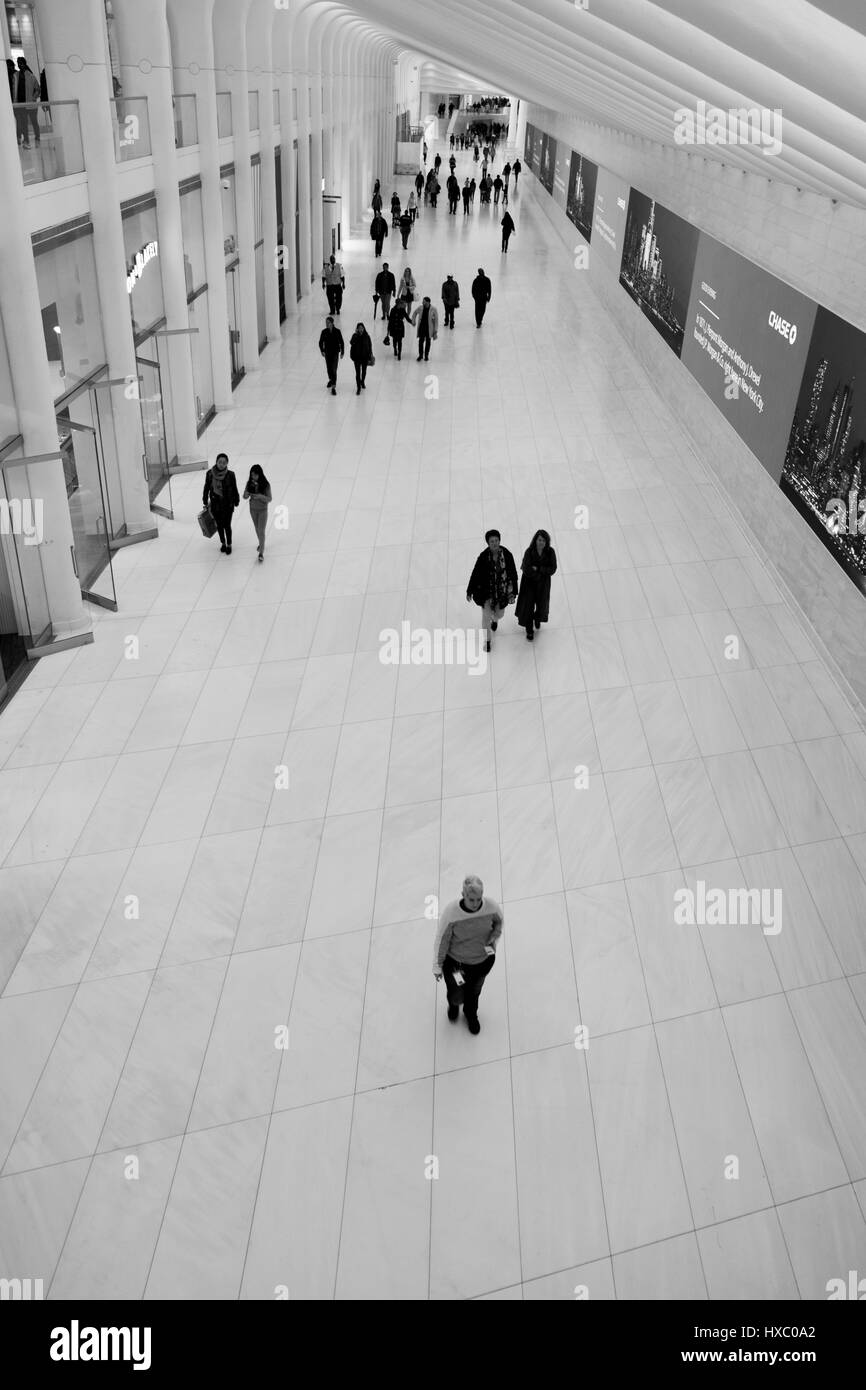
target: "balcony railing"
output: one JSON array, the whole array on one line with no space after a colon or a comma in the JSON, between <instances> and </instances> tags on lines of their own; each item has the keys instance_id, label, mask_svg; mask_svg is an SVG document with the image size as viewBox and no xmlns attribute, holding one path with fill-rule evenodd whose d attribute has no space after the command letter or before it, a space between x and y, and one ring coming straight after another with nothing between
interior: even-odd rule
<instances>
[{"instance_id":1,"label":"balcony railing","mask_svg":"<svg viewBox=\"0 0 866 1390\"><path fill-rule=\"evenodd\" d=\"M231 92L216 92L217 104L218 136L221 139L231 136L233 131Z\"/></svg>"},{"instance_id":2,"label":"balcony railing","mask_svg":"<svg viewBox=\"0 0 866 1390\"><path fill-rule=\"evenodd\" d=\"M249 124L249 128L251 132L260 130L259 107L259 94L258 90L250 90L248 94Z\"/></svg>"},{"instance_id":3,"label":"balcony railing","mask_svg":"<svg viewBox=\"0 0 866 1390\"><path fill-rule=\"evenodd\" d=\"M197 114L196 99L194 94L173 96L173 106L176 148L182 148L198 144Z\"/></svg>"},{"instance_id":4,"label":"balcony railing","mask_svg":"<svg viewBox=\"0 0 866 1390\"><path fill-rule=\"evenodd\" d=\"M115 150L116 162L125 162L149 156L151 149L147 97L120 97L112 100Z\"/></svg>"},{"instance_id":5,"label":"balcony railing","mask_svg":"<svg viewBox=\"0 0 866 1390\"><path fill-rule=\"evenodd\" d=\"M19 154L25 185L41 183L84 171L84 165L78 102L72 101L15 104L13 108L19 145Z\"/></svg>"}]
</instances>

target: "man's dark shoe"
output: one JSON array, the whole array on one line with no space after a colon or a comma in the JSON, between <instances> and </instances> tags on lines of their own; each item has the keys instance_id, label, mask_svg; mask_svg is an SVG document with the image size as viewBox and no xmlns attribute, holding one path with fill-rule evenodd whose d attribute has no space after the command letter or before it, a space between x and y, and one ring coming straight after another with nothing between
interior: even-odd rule
<instances>
[{"instance_id":1,"label":"man's dark shoe","mask_svg":"<svg viewBox=\"0 0 866 1390\"><path fill-rule=\"evenodd\" d=\"M535 622L535 628L536 630L540 630L540 621L536 619Z\"/></svg>"},{"instance_id":2,"label":"man's dark shoe","mask_svg":"<svg viewBox=\"0 0 866 1390\"><path fill-rule=\"evenodd\" d=\"M447 1013L449 1021L453 1022L457 1021L459 1014L459 1006L455 1004L451 1005L449 1004Z\"/></svg>"},{"instance_id":3,"label":"man's dark shoe","mask_svg":"<svg viewBox=\"0 0 866 1390\"><path fill-rule=\"evenodd\" d=\"M474 1036L480 1033L480 1023L477 1017L469 1017L467 1014L466 1019L469 1030Z\"/></svg>"}]
</instances>

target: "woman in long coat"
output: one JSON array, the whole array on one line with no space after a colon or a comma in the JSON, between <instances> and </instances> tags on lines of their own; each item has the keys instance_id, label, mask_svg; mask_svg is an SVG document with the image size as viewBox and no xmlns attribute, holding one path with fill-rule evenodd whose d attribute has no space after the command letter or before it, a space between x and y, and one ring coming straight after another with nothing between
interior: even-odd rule
<instances>
[{"instance_id":1,"label":"woman in long coat","mask_svg":"<svg viewBox=\"0 0 866 1390\"><path fill-rule=\"evenodd\" d=\"M521 578L515 613L518 623L525 628L527 640L534 640L534 629L539 629L541 622L548 622L551 581L551 576L558 570L555 552L551 546L549 533L540 529L535 534L523 557L521 565Z\"/></svg>"},{"instance_id":2,"label":"woman in long coat","mask_svg":"<svg viewBox=\"0 0 866 1390\"><path fill-rule=\"evenodd\" d=\"M499 530L491 529L485 533L487 548L477 557L467 588L467 600L476 603L483 611L483 624L486 634L485 650L491 651L491 633L495 632L507 606L514 602L517 586L517 572L512 553L502 546Z\"/></svg>"}]
</instances>

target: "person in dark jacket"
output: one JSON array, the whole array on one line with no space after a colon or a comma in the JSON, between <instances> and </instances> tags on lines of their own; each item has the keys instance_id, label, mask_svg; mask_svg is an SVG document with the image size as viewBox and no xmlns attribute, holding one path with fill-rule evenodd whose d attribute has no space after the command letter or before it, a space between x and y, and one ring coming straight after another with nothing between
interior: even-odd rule
<instances>
[{"instance_id":1,"label":"person in dark jacket","mask_svg":"<svg viewBox=\"0 0 866 1390\"><path fill-rule=\"evenodd\" d=\"M477 558L467 588L467 601L475 602L483 610L483 625L487 633L486 650L491 650L491 633L495 632L507 606L515 601L518 588L517 572L513 556L502 544L499 530L491 529L484 535L488 546Z\"/></svg>"},{"instance_id":2,"label":"person in dark jacket","mask_svg":"<svg viewBox=\"0 0 866 1390\"><path fill-rule=\"evenodd\" d=\"M36 146L40 145L40 131L36 106L39 100L40 92L39 80L29 67L25 58L22 56L18 58L18 68L16 86L16 99L21 109L15 113L18 134L25 148L30 148L30 130L32 129ZM25 103L30 109L24 110Z\"/></svg>"},{"instance_id":3,"label":"person in dark jacket","mask_svg":"<svg viewBox=\"0 0 866 1390\"><path fill-rule=\"evenodd\" d=\"M381 193L377 190L372 196L371 205L373 212L377 214L381 212L383 206Z\"/></svg>"},{"instance_id":4,"label":"person in dark jacket","mask_svg":"<svg viewBox=\"0 0 866 1390\"><path fill-rule=\"evenodd\" d=\"M515 231L515 225L510 213L507 210L501 220L502 234L502 252L507 253L509 240L511 236Z\"/></svg>"},{"instance_id":5,"label":"person in dark jacket","mask_svg":"<svg viewBox=\"0 0 866 1390\"><path fill-rule=\"evenodd\" d=\"M360 395L362 389L365 389L365 381L367 368L373 358L373 348L372 341L363 323L357 323L355 332L350 339L350 359L354 362L356 382L356 394Z\"/></svg>"},{"instance_id":6,"label":"person in dark jacket","mask_svg":"<svg viewBox=\"0 0 866 1390\"><path fill-rule=\"evenodd\" d=\"M416 195L420 198L425 184L424 173L419 169L419 171L415 178Z\"/></svg>"},{"instance_id":7,"label":"person in dark jacket","mask_svg":"<svg viewBox=\"0 0 866 1390\"><path fill-rule=\"evenodd\" d=\"M431 205L434 209L437 207L438 197L440 190L440 184L438 178L435 177L429 187L429 196Z\"/></svg>"},{"instance_id":8,"label":"person in dark jacket","mask_svg":"<svg viewBox=\"0 0 866 1390\"><path fill-rule=\"evenodd\" d=\"M452 173L449 177L446 184L446 189L448 197L450 215L456 215L457 208L460 197L460 188L458 180Z\"/></svg>"},{"instance_id":9,"label":"person in dark jacket","mask_svg":"<svg viewBox=\"0 0 866 1390\"><path fill-rule=\"evenodd\" d=\"M469 180L470 179L466 178L461 193L464 211L464 215L469 215L470 211L470 206L471 192Z\"/></svg>"},{"instance_id":10,"label":"person in dark jacket","mask_svg":"<svg viewBox=\"0 0 866 1390\"><path fill-rule=\"evenodd\" d=\"M386 343L392 340L393 344L394 356L400 361L402 357L402 347L405 334L405 324L413 322L408 311L405 299L399 298L389 312L387 328L389 337L385 339Z\"/></svg>"},{"instance_id":11,"label":"person in dark jacket","mask_svg":"<svg viewBox=\"0 0 866 1390\"><path fill-rule=\"evenodd\" d=\"M382 317L385 324L386 335L384 339L385 345L389 343L387 322L390 313L392 297L396 292L396 283L395 278L389 267L389 263L383 261L383 267L377 275L375 281L375 294L379 297L382 307Z\"/></svg>"},{"instance_id":12,"label":"person in dark jacket","mask_svg":"<svg viewBox=\"0 0 866 1390\"><path fill-rule=\"evenodd\" d=\"M203 492L203 506L209 509L216 524L221 544L221 553L232 554L232 517L234 509L241 503L235 474L228 467L228 455L220 452L217 456L214 468L207 470Z\"/></svg>"},{"instance_id":13,"label":"person in dark jacket","mask_svg":"<svg viewBox=\"0 0 866 1390\"><path fill-rule=\"evenodd\" d=\"M392 195L391 204L392 227L398 227L401 210L401 202L399 196L395 190Z\"/></svg>"},{"instance_id":14,"label":"person in dark jacket","mask_svg":"<svg viewBox=\"0 0 866 1390\"><path fill-rule=\"evenodd\" d=\"M456 165L456 157L452 154L449 159L449 167L453 175Z\"/></svg>"},{"instance_id":15,"label":"person in dark jacket","mask_svg":"<svg viewBox=\"0 0 866 1390\"><path fill-rule=\"evenodd\" d=\"M319 342L319 349L326 362L326 366L328 375L327 386L331 391L332 395L336 395L336 382L339 359L343 357L345 352L343 338L340 330L335 327L333 317L327 316L326 326L320 335Z\"/></svg>"},{"instance_id":16,"label":"person in dark jacket","mask_svg":"<svg viewBox=\"0 0 866 1390\"><path fill-rule=\"evenodd\" d=\"M513 165L512 170L514 178L514 186L516 191L517 184L522 167L519 158L516 158Z\"/></svg>"},{"instance_id":17,"label":"person in dark jacket","mask_svg":"<svg viewBox=\"0 0 866 1390\"><path fill-rule=\"evenodd\" d=\"M470 202L474 207L474 201L477 185L475 178L473 176L469 185Z\"/></svg>"},{"instance_id":18,"label":"person in dark jacket","mask_svg":"<svg viewBox=\"0 0 866 1390\"><path fill-rule=\"evenodd\" d=\"M407 249L409 236L412 230L413 222L412 216L407 208L402 214L399 219L399 225L401 236L403 249Z\"/></svg>"},{"instance_id":19,"label":"person in dark jacket","mask_svg":"<svg viewBox=\"0 0 866 1390\"><path fill-rule=\"evenodd\" d=\"M250 513L258 541L258 561L263 563L263 556L269 504L272 500L272 493L270 485L263 471L258 466L252 466L243 497L249 500Z\"/></svg>"},{"instance_id":20,"label":"person in dark jacket","mask_svg":"<svg viewBox=\"0 0 866 1390\"><path fill-rule=\"evenodd\" d=\"M479 268L478 273L472 284L471 291L475 306L476 326L480 328L484 317L487 305L492 295L492 287L490 279L485 274L483 268Z\"/></svg>"},{"instance_id":21,"label":"person in dark jacket","mask_svg":"<svg viewBox=\"0 0 866 1390\"><path fill-rule=\"evenodd\" d=\"M436 174L438 175L439 169L441 165L441 155L438 151L435 157L433 166Z\"/></svg>"},{"instance_id":22,"label":"person in dark jacket","mask_svg":"<svg viewBox=\"0 0 866 1390\"><path fill-rule=\"evenodd\" d=\"M444 322L446 327L454 328L454 311L459 305L459 286L450 273L442 284L441 295L445 311Z\"/></svg>"},{"instance_id":23,"label":"person in dark jacket","mask_svg":"<svg viewBox=\"0 0 866 1390\"><path fill-rule=\"evenodd\" d=\"M374 216L371 223L370 232L371 239L375 241L375 254L376 258L381 257L383 241L388 235L388 229L387 222L378 210Z\"/></svg>"},{"instance_id":24,"label":"person in dark jacket","mask_svg":"<svg viewBox=\"0 0 866 1390\"><path fill-rule=\"evenodd\" d=\"M551 578L557 569L557 560L547 531L540 529L535 534L523 557L521 568L521 578L515 613L518 623L525 628L527 640L534 641L534 629L539 630L541 622L548 622Z\"/></svg>"},{"instance_id":25,"label":"person in dark jacket","mask_svg":"<svg viewBox=\"0 0 866 1390\"><path fill-rule=\"evenodd\" d=\"M14 106L16 99L17 77L15 63L11 58L7 58L6 61L8 78L10 89L10 100Z\"/></svg>"}]
</instances>

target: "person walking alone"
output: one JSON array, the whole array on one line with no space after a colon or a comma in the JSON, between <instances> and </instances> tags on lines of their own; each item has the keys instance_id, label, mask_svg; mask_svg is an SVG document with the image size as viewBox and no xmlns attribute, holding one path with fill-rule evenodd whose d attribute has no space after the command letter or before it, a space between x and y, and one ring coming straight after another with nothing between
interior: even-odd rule
<instances>
[{"instance_id":1,"label":"person walking alone","mask_svg":"<svg viewBox=\"0 0 866 1390\"><path fill-rule=\"evenodd\" d=\"M381 193L378 186L378 180L377 185L371 199L371 207L374 213L377 214L381 213L382 207L383 205Z\"/></svg>"},{"instance_id":2,"label":"person walking alone","mask_svg":"<svg viewBox=\"0 0 866 1390\"><path fill-rule=\"evenodd\" d=\"M342 297L345 286L345 279L342 267L337 261L333 253L324 267L322 279L322 284L327 296L329 308L333 315L339 316L341 311Z\"/></svg>"},{"instance_id":3,"label":"person walking alone","mask_svg":"<svg viewBox=\"0 0 866 1390\"><path fill-rule=\"evenodd\" d=\"M335 327L333 317L327 316L326 325L319 337L319 349L326 363L327 375L327 386L331 391L332 395L336 396L336 384L339 359L345 355L344 341L340 330Z\"/></svg>"},{"instance_id":4,"label":"person walking alone","mask_svg":"<svg viewBox=\"0 0 866 1390\"><path fill-rule=\"evenodd\" d=\"M370 235L375 244L375 257L378 258L382 255L383 240L388 236L388 227L385 218L377 211L372 220L370 228Z\"/></svg>"},{"instance_id":5,"label":"person walking alone","mask_svg":"<svg viewBox=\"0 0 866 1390\"><path fill-rule=\"evenodd\" d=\"M459 183L453 173L449 177L446 184L446 190L448 195L449 209L449 215L456 215L458 203L460 199L460 188Z\"/></svg>"},{"instance_id":6,"label":"person walking alone","mask_svg":"<svg viewBox=\"0 0 866 1390\"><path fill-rule=\"evenodd\" d=\"M228 455L220 452L217 456L214 468L207 470L203 492L203 506L209 509L217 528L221 544L221 553L232 554L232 521L233 511L240 503L235 473L228 467Z\"/></svg>"},{"instance_id":7,"label":"person walking alone","mask_svg":"<svg viewBox=\"0 0 866 1390\"><path fill-rule=\"evenodd\" d=\"M399 196L395 190L392 195L391 203L392 227L398 226L401 209L401 204Z\"/></svg>"},{"instance_id":8,"label":"person walking alone","mask_svg":"<svg viewBox=\"0 0 866 1390\"><path fill-rule=\"evenodd\" d=\"M518 623L525 629L527 640L534 641L534 630L539 630L541 622L548 622L551 578L557 569L556 553L551 546L549 532L539 529L524 554L521 566L521 578L515 613Z\"/></svg>"},{"instance_id":9,"label":"person walking alone","mask_svg":"<svg viewBox=\"0 0 866 1390\"><path fill-rule=\"evenodd\" d=\"M408 248L408 239L413 227L413 219L407 207L401 215L399 219L399 226L402 242L402 246L404 250Z\"/></svg>"},{"instance_id":10,"label":"person walking alone","mask_svg":"<svg viewBox=\"0 0 866 1390\"><path fill-rule=\"evenodd\" d=\"M479 329L483 321L487 306L492 296L492 285L490 279L486 275L483 269L479 267L477 277L472 281L471 291L475 306L476 325Z\"/></svg>"},{"instance_id":11,"label":"person walking alone","mask_svg":"<svg viewBox=\"0 0 866 1390\"><path fill-rule=\"evenodd\" d=\"M475 178L473 176L469 183L470 197L470 202L474 207L474 200L477 186Z\"/></svg>"},{"instance_id":12,"label":"person walking alone","mask_svg":"<svg viewBox=\"0 0 866 1390\"><path fill-rule=\"evenodd\" d=\"M415 191L411 190L409 195L407 208L413 225L416 219L418 211L417 197Z\"/></svg>"},{"instance_id":13,"label":"person walking alone","mask_svg":"<svg viewBox=\"0 0 866 1390\"><path fill-rule=\"evenodd\" d=\"M522 168L519 158L516 158L514 162L512 170L514 178L514 186L516 191L519 175Z\"/></svg>"},{"instance_id":14,"label":"person walking alone","mask_svg":"<svg viewBox=\"0 0 866 1390\"><path fill-rule=\"evenodd\" d=\"M505 193L507 194L509 181L512 170L512 165L507 161L502 170L502 176L504 184Z\"/></svg>"},{"instance_id":15,"label":"person walking alone","mask_svg":"<svg viewBox=\"0 0 866 1390\"><path fill-rule=\"evenodd\" d=\"M415 178L415 185L417 197L421 197L425 182L425 178L422 170L419 170Z\"/></svg>"},{"instance_id":16,"label":"person walking alone","mask_svg":"<svg viewBox=\"0 0 866 1390\"><path fill-rule=\"evenodd\" d=\"M444 978L446 984L448 1021L454 1022L458 1020L461 998L468 1029L473 1036L479 1034L478 1003L484 981L495 964L496 944L501 936L504 920L502 908L493 898L485 896L483 883L477 875L468 875L464 880L460 898L447 904L441 915L434 945L433 973L437 982Z\"/></svg>"},{"instance_id":17,"label":"person walking alone","mask_svg":"<svg viewBox=\"0 0 866 1390\"><path fill-rule=\"evenodd\" d=\"M375 294L379 296L382 308L382 317L385 324L385 334L384 343L388 346L388 322L391 306L392 297L396 292L396 283L395 278L389 267L389 263L384 262L382 268L375 278Z\"/></svg>"},{"instance_id":18,"label":"person walking alone","mask_svg":"<svg viewBox=\"0 0 866 1390\"><path fill-rule=\"evenodd\" d=\"M491 651L491 633L495 632L507 606L514 602L518 589L518 581L515 563L511 552L501 545L501 538L499 530L491 529L485 533L486 549L477 557L467 588L467 600L482 608L482 621L486 634L486 651Z\"/></svg>"},{"instance_id":19,"label":"person walking alone","mask_svg":"<svg viewBox=\"0 0 866 1390\"><path fill-rule=\"evenodd\" d=\"M461 192L464 211L464 216L469 215L470 211L470 203L471 193L469 179L466 178Z\"/></svg>"},{"instance_id":20,"label":"person walking alone","mask_svg":"<svg viewBox=\"0 0 866 1390\"><path fill-rule=\"evenodd\" d=\"M442 284L441 295L445 311L444 320L445 327L454 328L454 311L459 305L459 286L450 273Z\"/></svg>"},{"instance_id":21,"label":"person walking alone","mask_svg":"<svg viewBox=\"0 0 866 1390\"><path fill-rule=\"evenodd\" d=\"M356 394L360 395L362 389L365 389L365 381L367 368L374 359L372 340L363 323L357 323L355 332L350 339L350 358L354 364L356 384Z\"/></svg>"},{"instance_id":22,"label":"person walking alone","mask_svg":"<svg viewBox=\"0 0 866 1390\"><path fill-rule=\"evenodd\" d=\"M494 200L493 198L494 205L498 205L503 186L503 180L501 176L497 175L493 182Z\"/></svg>"},{"instance_id":23,"label":"person walking alone","mask_svg":"<svg viewBox=\"0 0 866 1390\"><path fill-rule=\"evenodd\" d=\"M509 212L506 210L501 220L502 234L502 252L507 253L509 240L511 236L516 230L514 222Z\"/></svg>"},{"instance_id":24,"label":"person walking alone","mask_svg":"<svg viewBox=\"0 0 866 1390\"><path fill-rule=\"evenodd\" d=\"M272 500L272 492L268 481L263 471L255 465L250 471L243 497L249 500L250 514L258 541L258 560L263 563L263 557L269 505Z\"/></svg>"},{"instance_id":25,"label":"person walking alone","mask_svg":"<svg viewBox=\"0 0 866 1390\"><path fill-rule=\"evenodd\" d=\"M405 333L405 325L412 322L411 316L407 311L406 300L399 298L389 312L387 327L388 337L384 340L386 344L392 341L394 355L397 360L402 360L402 349Z\"/></svg>"},{"instance_id":26,"label":"person walking alone","mask_svg":"<svg viewBox=\"0 0 866 1390\"><path fill-rule=\"evenodd\" d=\"M421 303L412 316L412 324L417 326L418 348L418 361L428 360L431 341L438 337L438 312L431 302L429 296L425 296Z\"/></svg>"},{"instance_id":27,"label":"person walking alone","mask_svg":"<svg viewBox=\"0 0 866 1390\"><path fill-rule=\"evenodd\" d=\"M398 289L398 297L405 300L407 309L411 309L412 304L417 293L417 286L411 268L407 266L404 270L401 279Z\"/></svg>"}]
</instances>

